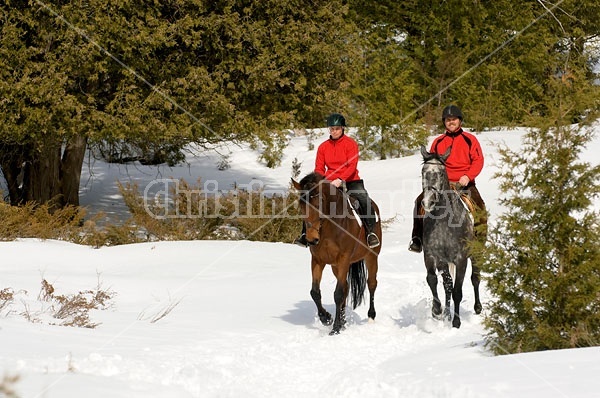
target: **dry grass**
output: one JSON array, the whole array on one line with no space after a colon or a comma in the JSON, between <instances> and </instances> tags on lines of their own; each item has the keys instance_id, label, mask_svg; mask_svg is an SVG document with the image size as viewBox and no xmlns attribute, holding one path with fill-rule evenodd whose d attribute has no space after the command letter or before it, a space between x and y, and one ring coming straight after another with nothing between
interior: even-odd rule
<instances>
[{"instance_id":1,"label":"dry grass","mask_svg":"<svg viewBox=\"0 0 600 398\"><path fill-rule=\"evenodd\" d=\"M160 309L153 315L147 316L144 311L138 316L138 320L149 320L150 323L155 323L167 316L177 305L179 305L182 299L178 299L176 300L169 298L169 302Z\"/></svg>"},{"instance_id":2,"label":"dry grass","mask_svg":"<svg viewBox=\"0 0 600 398\"><path fill-rule=\"evenodd\" d=\"M110 291L101 289L100 282L95 289L82 291L75 294L67 295L56 295L54 291L54 287L44 279L42 285L40 296L45 298L52 303L53 317L61 321L58 325L91 328L95 328L99 324L91 322L89 314L90 310L101 310L109 308L111 299L115 294Z\"/></svg>"},{"instance_id":3,"label":"dry grass","mask_svg":"<svg viewBox=\"0 0 600 398\"><path fill-rule=\"evenodd\" d=\"M14 299L14 292L12 288L5 288L1 290L0 291L0 312L7 308L13 303Z\"/></svg>"},{"instance_id":4,"label":"dry grass","mask_svg":"<svg viewBox=\"0 0 600 398\"><path fill-rule=\"evenodd\" d=\"M14 389L14 385L19 381L20 377L18 376L14 376L4 375L0 383L0 397L5 398L17 398L19 397Z\"/></svg>"},{"instance_id":5,"label":"dry grass","mask_svg":"<svg viewBox=\"0 0 600 398\"><path fill-rule=\"evenodd\" d=\"M21 291L16 294L11 287L0 290L0 309L6 308L14 303L16 297L19 297L23 309L18 314L33 323L45 323L54 325L90 328L94 328L99 325L90 319L90 310L104 310L111 307L111 301L115 293L108 289L103 289L99 282L95 289L80 291L74 294L62 295L57 294L53 285L43 278L40 291L35 301L29 300L26 291Z\"/></svg>"}]
</instances>

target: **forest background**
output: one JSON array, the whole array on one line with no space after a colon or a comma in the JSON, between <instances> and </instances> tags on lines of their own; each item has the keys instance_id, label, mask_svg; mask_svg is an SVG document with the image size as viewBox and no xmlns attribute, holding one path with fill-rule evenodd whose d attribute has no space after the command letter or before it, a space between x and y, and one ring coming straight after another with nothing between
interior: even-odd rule
<instances>
[{"instance_id":1,"label":"forest background","mask_svg":"<svg viewBox=\"0 0 600 398\"><path fill-rule=\"evenodd\" d=\"M8 188L7 197L11 204L52 202L52 206L79 205L79 182L86 150L91 149L95 155L111 162L176 163L183 160L182 148L192 143L206 149L223 142L246 142L261 150L263 160L269 167L279 164L288 129L301 130L323 126L325 114L340 110L356 128L364 159L398 157L419 146L439 123L440 108L454 102L464 109L468 126L474 130L518 125L531 127L582 122L598 109L598 88L593 68L597 62L600 27L600 3L592 0L516 0L382 1L372 2L328 0L222 1L183 0L153 1L94 0L72 1L6 0L0 7L0 166Z\"/></svg>"}]
</instances>

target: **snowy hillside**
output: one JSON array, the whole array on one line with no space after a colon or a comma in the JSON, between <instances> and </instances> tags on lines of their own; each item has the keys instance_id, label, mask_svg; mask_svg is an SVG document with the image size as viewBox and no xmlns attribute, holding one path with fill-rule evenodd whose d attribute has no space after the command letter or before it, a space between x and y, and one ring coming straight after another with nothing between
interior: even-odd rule
<instances>
[{"instance_id":1,"label":"snowy hillside","mask_svg":"<svg viewBox=\"0 0 600 398\"><path fill-rule=\"evenodd\" d=\"M394 220L384 233L376 298L377 319L368 324L365 305L348 312L348 327L338 336L328 336L329 329L319 324L310 294L310 258L308 250L286 243L261 243L245 241L161 242L94 249L62 242L29 240L1 242L0 289L11 287L15 293L14 303L0 310L0 375L21 377L13 386L20 397L100 398L113 397L413 397L425 398L510 397L588 397L596 395L600 384L595 378L600 372L600 348L579 349L494 357L484 348L481 318L473 313L473 293L469 281L465 282L461 329L430 319L431 299L421 255L407 251L413 202L420 190L420 156L359 163L359 171L371 196L379 203L383 218ZM127 217L116 187L116 180L137 182L142 189L154 179L171 177L216 182L221 190L258 180L266 189L287 189L294 159L302 162L302 176L312 170L315 151L308 151L306 137L293 137L280 167L272 171L256 162L257 154L245 148L230 147L230 170L217 171L217 156L204 155L189 159L189 165L176 168L122 167L95 162L85 169L82 179L82 201L92 212L103 211L113 218ZM114 294L110 308L91 312L91 320L99 324L94 330L28 322L23 314L43 320L51 304L37 300L43 278L53 285L57 294L71 294L99 287ZM502 211L496 202L498 182L492 179L498 160L496 145L502 142L517 151L523 134L522 129L478 133L487 161L477 183L493 218ZM324 305L332 312L334 280L328 268L322 286ZM593 164L599 163L600 133L582 156ZM482 298L484 309L488 295L483 283Z\"/></svg>"}]
</instances>

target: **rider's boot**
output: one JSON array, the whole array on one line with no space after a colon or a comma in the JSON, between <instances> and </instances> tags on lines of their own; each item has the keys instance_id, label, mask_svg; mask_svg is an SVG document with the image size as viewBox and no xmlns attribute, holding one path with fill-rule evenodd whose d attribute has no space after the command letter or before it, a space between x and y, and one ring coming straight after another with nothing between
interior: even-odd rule
<instances>
[{"instance_id":1,"label":"rider's boot","mask_svg":"<svg viewBox=\"0 0 600 398\"><path fill-rule=\"evenodd\" d=\"M420 237L419 237L416 236L412 238L410 244L409 242L409 246L408 250L413 252L420 253L422 250L422 241Z\"/></svg>"},{"instance_id":2,"label":"rider's boot","mask_svg":"<svg viewBox=\"0 0 600 398\"><path fill-rule=\"evenodd\" d=\"M367 244L369 248L374 248L380 246L380 241L378 236L373 232L374 228L375 220L373 217L368 217L368 216L363 218L363 222L365 226L366 238Z\"/></svg>"},{"instance_id":3,"label":"rider's boot","mask_svg":"<svg viewBox=\"0 0 600 398\"><path fill-rule=\"evenodd\" d=\"M411 240L409 244L408 250L413 252L418 253L422 252L423 247L423 217L424 211L421 205L421 203L423 196L422 192L415 201L415 205L413 219L413 227L411 235L412 236Z\"/></svg>"},{"instance_id":4,"label":"rider's boot","mask_svg":"<svg viewBox=\"0 0 600 398\"><path fill-rule=\"evenodd\" d=\"M308 246L308 242L306 238L306 227L303 221L302 226L302 230L301 235L297 238L295 239L293 243L297 245L302 247L306 247Z\"/></svg>"}]
</instances>

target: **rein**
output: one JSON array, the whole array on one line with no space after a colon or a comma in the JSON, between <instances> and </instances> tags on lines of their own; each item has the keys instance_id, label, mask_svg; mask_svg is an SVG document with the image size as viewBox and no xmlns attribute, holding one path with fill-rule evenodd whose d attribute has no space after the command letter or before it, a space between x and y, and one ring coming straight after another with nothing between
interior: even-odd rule
<instances>
[{"instance_id":1,"label":"rein","mask_svg":"<svg viewBox=\"0 0 600 398\"><path fill-rule=\"evenodd\" d=\"M323 224L323 220L330 220L332 215L328 215L323 212L323 203L322 201L323 197L323 193L319 190L317 185L308 190L307 197L305 201L307 205L318 211L319 215L319 226L318 231L320 235ZM362 221L352 203L353 197L346 192L345 184L341 186L336 188L337 192L342 196L342 203L347 203L350 209L350 213L357 222L360 228L362 225ZM321 197L320 207L318 208L310 203L310 200L316 197ZM319 184L324 184L326 180L322 180ZM312 194L308 195L308 192L313 192ZM328 195L328 198L335 195ZM328 186L327 189L331 189ZM329 203L334 203L330 201ZM319 187L322 189L323 187Z\"/></svg>"},{"instance_id":2,"label":"rein","mask_svg":"<svg viewBox=\"0 0 600 398\"><path fill-rule=\"evenodd\" d=\"M468 213L474 214L475 210L475 204L473 200L471 199L470 195L463 193L462 189L459 188L463 187L460 184L456 183L450 183L451 187L455 193L459 196L463 205L470 212Z\"/></svg>"}]
</instances>

